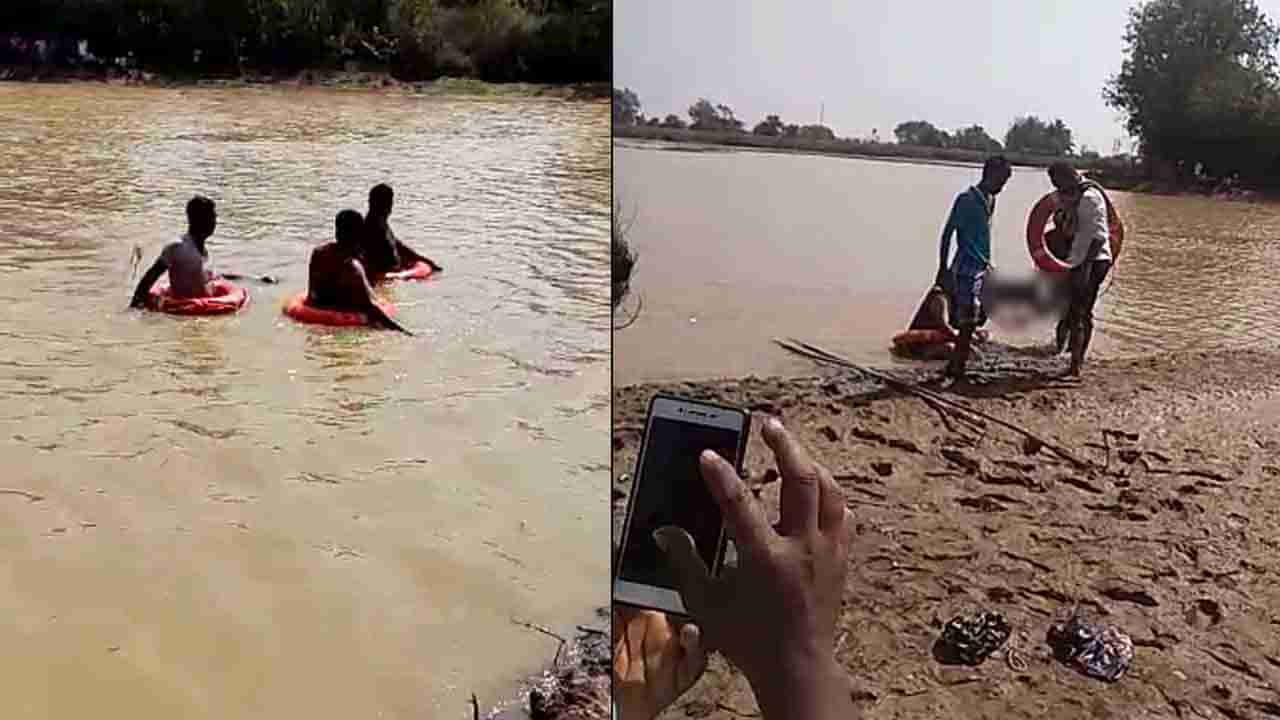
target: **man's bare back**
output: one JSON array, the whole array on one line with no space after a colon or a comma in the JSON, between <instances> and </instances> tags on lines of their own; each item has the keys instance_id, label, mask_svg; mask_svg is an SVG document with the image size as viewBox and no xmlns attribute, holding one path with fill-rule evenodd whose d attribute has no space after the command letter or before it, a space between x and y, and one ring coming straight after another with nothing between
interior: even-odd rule
<instances>
[{"instance_id":1,"label":"man's bare back","mask_svg":"<svg viewBox=\"0 0 1280 720\"><path fill-rule=\"evenodd\" d=\"M357 256L364 223L359 213L351 210L345 210L339 213L335 221L336 241L322 245L313 251L309 262L308 305L318 308L365 313L372 324L412 334L390 318L378 305L362 265Z\"/></svg>"},{"instance_id":2,"label":"man's bare back","mask_svg":"<svg viewBox=\"0 0 1280 720\"><path fill-rule=\"evenodd\" d=\"M945 290L939 286L934 286L929 292L919 308L909 327L910 330L951 330L948 321L948 300Z\"/></svg>"},{"instance_id":3,"label":"man's bare back","mask_svg":"<svg viewBox=\"0 0 1280 720\"><path fill-rule=\"evenodd\" d=\"M207 252L201 252L189 235L185 235L182 240L166 246L159 257L166 264L172 296L183 298L205 297L208 293L207 284L211 278L211 273L204 267L208 260Z\"/></svg>"},{"instance_id":4,"label":"man's bare back","mask_svg":"<svg viewBox=\"0 0 1280 720\"><path fill-rule=\"evenodd\" d=\"M337 243L328 243L315 249L312 253L309 266L308 304L318 308L362 311L370 301L371 292L360 261Z\"/></svg>"}]
</instances>

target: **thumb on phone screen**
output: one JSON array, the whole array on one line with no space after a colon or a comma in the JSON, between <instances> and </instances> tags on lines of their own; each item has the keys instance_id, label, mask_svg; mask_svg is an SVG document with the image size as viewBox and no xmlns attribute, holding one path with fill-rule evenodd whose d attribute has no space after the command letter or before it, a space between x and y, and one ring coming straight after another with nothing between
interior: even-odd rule
<instances>
[{"instance_id":1,"label":"thumb on phone screen","mask_svg":"<svg viewBox=\"0 0 1280 720\"><path fill-rule=\"evenodd\" d=\"M671 573L684 602L691 615L696 617L705 606L705 599L712 581L707 566L698 553L694 540L688 532L679 527L667 525L660 528L653 533L654 541L662 552L666 567Z\"/></svg>"}]
</instances>

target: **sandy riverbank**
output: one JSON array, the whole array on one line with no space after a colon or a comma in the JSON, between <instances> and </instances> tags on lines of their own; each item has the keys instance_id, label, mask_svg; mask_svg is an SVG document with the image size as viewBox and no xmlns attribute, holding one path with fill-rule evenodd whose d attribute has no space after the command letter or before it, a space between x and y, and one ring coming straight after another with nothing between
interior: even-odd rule
<instances>
[{"instance_id":1,"label":"sandy riverbank","mask_svg":"<svg viewBox=\"0 0 1280 720\"><path fill-rule=\"evenodd\" d=\"M1265 717L1280 714L1280 581L1280 515L1280 354L1233 352L1105 361L1090 366L1081 385L1058 378L1064 359L989 353L974 387L952 397L1059 444L1089 465L1080 469L1042 449L1030 455L1021 435L988 423L984 430L941 415L924 403L839 371L816 368L812 377L655 384L615 388L613 414L614 520L620 522L646 408L649 397L659 391L743 406L781 416L838 478L857 517L836 656L849 673L857 703L868 718ZM1131 673L1113 686L1082 676L1054 661L1044 638L1054 614L1075 604L1130 633L1138 647ZM1026 670L1012 670L1002 650L975 669L942 666L930 651L948 617L979 608L999 610L1010 620ZM745 681L717 657L707 675L665 717L740 718L758 713ZM766 469L767 451L753 436L746 465L755 473ZM776 514L777 483L759 489Z\"/></svg>"}]
</instances>

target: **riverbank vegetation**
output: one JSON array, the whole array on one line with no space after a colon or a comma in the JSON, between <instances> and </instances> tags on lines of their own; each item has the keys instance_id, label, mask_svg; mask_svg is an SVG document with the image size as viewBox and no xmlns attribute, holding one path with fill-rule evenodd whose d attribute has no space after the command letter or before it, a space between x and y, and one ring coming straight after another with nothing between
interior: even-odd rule
<instances>
[{"instance_id":1,"label":"riverbank vegetation","mask_svg":"<svg viewBox=\"0 0 1280 720\"><path fill-rule=\"evenodd\" d=\"M55 68L129 68L176 75L218 76L311 69L378 70L410 82L448 76L490 81L558 84L602 82L611 76L611 3L603 0L220 0L9 0L0 6L0 63Z\"/></svg>"},{"instance_id":2,"label":"riverbank vegetation","mask_svg":"<svg viewBox=\"0 0 1280 720\"><path fill-rule=\"evenodd\" d=\"M1280 188L1280 75L1275 54L1280 41L1280 28L1258 8L1255 0L1150 0L1131 10L1125 37L1125 56L1120 70L1103 90L1106 103L1125 114L1129 132L1140 141L1142 155L1147 158L1154 181L1183 185L1204 178L1230 178L1244 186Z\"/></svg>"},{"instance_id":3,"label":"riverbank vegetation","mask_svg":"<svg viewBox=\"0 0 1280 720\"><path fill-rule=\"evenodd\" d=\"M686 128L639 126L619 126L615 124L613 134L615 138L686 144L693 146L722 146L771 151L811 153L913 162L981 164L989 152L953 147L933 147L847 138L815 139L800 137L772 137L743 132L697 131ZM1142 183L1139 159L1126 156L1110 157L1069 157L1068 161L1111 189L1133 189ZM1045 168L1062 157L1021 153L1004 153L1015 166Z\"/></svg>"},{"instance_id":4,"label":"riverbank vegetation","mask_svg":"<svg viewBox=\"0 0 1280 720\"><path fill-rule=\"evenodd\" d=\"M901 123L892 130L897 145L919 148L952 149L989 153L1004 152L1027 156L1076 157L1088 160L1098 159L1098 153L1083 147L1077 155L1071 129L1060 119L1049 121L1031 115L1014 119L1004 137L1003 143L992 138L980 124L948 132L927 121L914 120ZM862 145L880 145L879 130L874 130L865 138L838 138L831 128L820 124L803 125L784 122L779 115L768 115L748 132L745 125L728 105L700 98L688 108L688 120L671 113L664 118L644 116L639 95L629 88L615 89L613 97L613 119L615 128L645 128L667 130L688 130L719 135L748 134L757 137L852 143ZM707 139L711 135L698 135Z\"/></svg>"},{"instance_id":5,"label":"riverbank vegetation","mask_svg":"<svg viewBox=\"0 0 1280 720\"><path fill-rule=\"evenodd\" d=\"M681 143L691 143L761 149L843 155L925 162L981 163L989 153L1004 153L1017 166L1046 167L1054 161L1065 159L1116 188L1132 188L1140 182L1137 158L1121 155L1106 158L1087 148L1076 149L1071 130L1061 118L1049 121L1033 116L1014 118L1001 143L993 138L979 124L949 133L924 120L900 123L893 131L895 142L881 140L877 129L865 138L841 138L825 125L787 123L777 115L768 115L748 132L746 123L737 117L729 106L701 98L689 106L686 119L670 113L663 118L645 116L639 95L631 89L613 89L613 132L615 137Z\"/></svg>"},{"instance_id":6,"label":"riverbank vegetation","mask_svg":"<svg viewBox=\"0 0 1280 720\"><path fill-rule=\"evenodd\" d=\"M1004 152L1017 164L1042 166L1062 157L1087 170L1109 187L1172 192L1195 192L1235 197L1256 196L1249 190L1280 191L1280 68L1276 53L1280 43L1280 27L1251 0L1148 0L1131 9L1120 70L1100 89L1103 102L1122 113L1137 151L1104 157L1094 149L1076 146L1070 127L1061 119L1016 118L999 141L979 125L948 131L920 118L900 123L891 131L895 142L881 140L879 129L862 138L838 138L828 127L792 125L772 114L750 129L724 104L700 99L690 107L687 119L681 116L645 117L637 94L630 90L614 90L614 128L617 136L930 161L977 162L986 153Z\"/></svg>"}]
</instances>

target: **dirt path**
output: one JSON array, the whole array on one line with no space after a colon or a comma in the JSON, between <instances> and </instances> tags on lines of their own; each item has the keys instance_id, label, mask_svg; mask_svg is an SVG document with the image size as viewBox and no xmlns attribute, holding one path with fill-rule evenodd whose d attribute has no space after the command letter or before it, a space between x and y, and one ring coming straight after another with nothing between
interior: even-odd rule
<instances>
[{"instance_id":1,"label":"dirt path","mask_svg":"<svg viewBox=\"0 0 1280 720\"><path fill-rule=\"evenodd\" d=\"M1280 718L1280 424L1280 354L1234 353L1178 356L1100 363L1089 367L1084 384L1066 383L1048 371L1051 361L989 359L978 386L952 397L1065 446L1092 466L1081 470L1043 450L1030 454L1021 436L990 424L984 430L944 418L921 401L828 369L803 379L751 379L627 387L614 390L614 533L625 507L632 469L649 396L659 391L729 403L780 416L839 479L856 517L851 564L835 654L850 675L858 705L868 718ZM1044 639L1053 615L1076 604L1130 633L1138 648L1130 673L1114 686L1084 677L1054 661ZM999 610L1010 620L1026 671L1011 670L1003 649L978 668L945 667L930 652L948 617L979 608ZM744 681L717 657L706 677L665 716L735 719L758 712ZM754 473L765 470L767 453L757 434L749 445L747 465ZM759 489L776 515L777 483Z\"/></svg>"}]
</instances>

